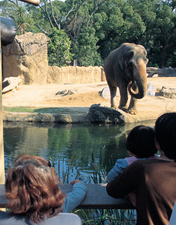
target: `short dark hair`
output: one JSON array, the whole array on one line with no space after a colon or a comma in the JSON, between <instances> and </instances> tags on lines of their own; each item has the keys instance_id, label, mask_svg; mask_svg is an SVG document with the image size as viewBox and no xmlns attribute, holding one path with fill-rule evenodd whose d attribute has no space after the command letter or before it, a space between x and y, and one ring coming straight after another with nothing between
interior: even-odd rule
<instances>
[{"instance_id":1,"label":"short dark hair","mask_svg":"<svg viewBox=\"0 0 176 225\"><path fill-rule=\"evenodd\" d=\"M126 149L130 151L130 152L134 154L139 158L145 158L153 156L157 151L155 144L155 132L153 128L148 126L140 125L138 126L134 127L130 132L127 138L126 143Z\"/></svg>"},{"instance_id":2,"label":"short dark hair","mask_svg":"<svg viewBox=\"0 0 176 225\"><path fill-rule=\"evenodd\" d=\"M53 217L62 211L62 206L64 202L65 195L61 192L58 186L58 179L56 174L53 169L43 164L47 164L47 161L44 162L42 159L37 158L35 161L35 157L27 157L26 159L24 155L24 162L20 156L20 160L17 160L13 167L8 171L6 179L5 187L6 191L5 196L8 200L8 206L9 210L12 215L21 214L27 216L32 222L37 223L44 220L49 217Z\"/></svg>"},{"instance_id":3,"label":"short dark hair","mask_svg":"<svg viewBox=\"0 0 176 225\"><path fill-rule=\"evenodd\" d=\"M162 115L157 119L155 123L155 127L156 139L159 144L161 149L165 154L168 158L176 160L176 112L169 112Z\"/></svg>"}]
</instances>

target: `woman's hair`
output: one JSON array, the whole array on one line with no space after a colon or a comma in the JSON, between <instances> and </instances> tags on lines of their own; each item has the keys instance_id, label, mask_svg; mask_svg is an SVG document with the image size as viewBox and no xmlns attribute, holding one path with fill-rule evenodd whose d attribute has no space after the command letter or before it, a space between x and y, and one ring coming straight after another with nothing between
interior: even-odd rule
<instances>
[{"instance_id":1,"label":"woman's hair","mask_svg":"<svg viewBox=\"0 0 176 225\"><path fill-rule=\"evenodd\" d=\"M33 160L38 161L42 164L46 166L52 167L51 166L51 165L50 161L47 161L43 158L39 156L34 156L30 155L20 154L21 155L17 156L13 164L15 166L22 165L26 162L25 161L29 160Z\"/></svg>"},{"instance_id":2,"label":"woman's hair","mask_svg":"<svg viewBox=\"0 0 176 225\"><path fill-rule=\"evenodd\" d=\"M157 119L155 123L155 127L156 139L159 144L160 148L165 154L168 158L173 159L176 161L176 112L169 112L171 113L166 113L162 115Z\"/></svg>"},{"instance_id":3,"label":"woman's hair","mask_svg":"<svg viewBox=\"0 0 176 225\"><path fill-rule=\"evenodd\" d=\"M145 158L153 156L157 151L155 144L155 132L153 128L142 125L139 125L132 129L129 134L126 141L126 149L130 151L130 152L134 154L139 158Z\"/></svg>"},{"instance_id":4,"label":"woman's hair","mask_svg":"<svg viewBox=\"0 0 176 225\"><path fill-rule=\"evenodd\" d=\"M5 196L8 200L8 207L11 214L22 214L29 217L32 222L37 223L44 220L49 217L55 216L62 211L62 207L64 200L65 195L61 192L58 186L58 179L54 170L47 165L47 161L40 157L30 156L26 156L24 155L19 157L16 159L13 167L8 171L6 179L5 187L6 191Z\"/></svg>"}]
</instances>

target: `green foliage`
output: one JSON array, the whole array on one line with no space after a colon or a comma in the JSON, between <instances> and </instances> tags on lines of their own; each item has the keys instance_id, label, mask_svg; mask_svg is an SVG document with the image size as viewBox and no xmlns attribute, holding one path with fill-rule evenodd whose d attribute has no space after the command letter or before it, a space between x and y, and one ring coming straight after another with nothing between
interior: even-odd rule
<instances>
[{"instance_id":1,"label":"green foliage","mask_svg":"<svg viewBox=\"0 0 176 225\"><path fill-rule=\"evenodd\" d=\"M72 60L73 54L70 52L71 42L67 35L63 30L59 30L53 27L52 32L49 36L50 38L50 42L48 45L48 50L49 64L52 66L66 66L66 62L68 62Z\"/></svg>"},{"instance_id":2,"label":"green foliage","mask_svg":"<svg viewBox=\"0 0 176 225\"><path fill-rule=\"evenodd\" d=\"M80 210L75 210L74 213L80 216L82 220L83 225L113 225L135 225L137 221L136 216L136 212L135 210L125 209L127 210L121 209L78 209Z\"/></svg>"},{"instance_id":3,"label":"green foliage","mask_svg":"<svg viewBox=\"0 0 176 225\"><path fill-rule=\"evenodd\" d=\"M45 108L29 107L25 107L21 106L17 107L11 107L3 106L4 111L9 112L26 112L35 113L33 112L42 113L64 113L62 112L67 113L69 113L69 110L67 108L61 107L62 108L57 107Z\"/></svg>"},{"instance_id":4,"label":"green foliage","mask_svg":"<svg viewBox=\"0 0 176 225\"><path fill-rule=\"evenodd\" d=\"M148 65L157 65L160 67L176 66L175 56L176 48L176 15L175 11L176 5L176 1L164 0L96 0L65 0L65 2L57 0L41 0L39 7L35 6L15 0L0 0L0 12L1 16L10 17L15 21L18 29L17 34L22 34L29 31L36 33L41 32L52 37L49 46L49 61L50 65L64 66L66 62L77 58L79 66L102 65L110 52L125 42L129 42L143 45L146 47L150 61ZM61 40L59 44L58 36Z\"/></svg>"},{"instance_id":5,"label":"green foliage","mask_svg":"<svg viewBox=\"0 0 176 225\"><path fill-rule=\"evenodd\" d=\"M101 65L101 59L99 54L97 51L98 47L96 44L99 38L95 37L95 29L93 28L87 27L81 31L76 44L73 51L75 54L75 59L77 59L79 63L80 66L89 66L89 65L93 66L97 65Z\"/></svg>"}]
</instances>

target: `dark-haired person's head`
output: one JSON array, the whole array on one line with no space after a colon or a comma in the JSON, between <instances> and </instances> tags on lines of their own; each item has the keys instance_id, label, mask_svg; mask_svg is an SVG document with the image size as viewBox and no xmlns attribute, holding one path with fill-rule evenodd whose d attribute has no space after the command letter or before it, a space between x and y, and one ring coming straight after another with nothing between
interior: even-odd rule
<instances>
[{"instance_id":1,"label":"dark-haired person's head","mask_svg":"<svg viewBox=\"0 0 176 225\"><path fill-rule=\"evenodd\" d=\"M155 144L155 132L153 128L147 126L141 125L134 127L130 132L127 138L126 143L126 149L129 151L138 158L146 158L154 156L154 155L157 151Z\"/></svg>"},{"instance_id":2,"label":"dark-haired person's head","mask_svg":"<svg viewBox=\"0 0 176 225\"><path fill-rule=\"evenodd\" d=\"M155 125L156 140L158 143L160 148L168 158L173 159L176 161L176 112L169 112L162 115L156 120Z\"/></svg>"},{"instance_id":3,"label":"dark-haired person's head","mask_svg":"<svg viewBox=\"0 0 176 225\"><path fill-rule=\"evenodd\" d=\"M62 207L64 200L65 195L61 192L58 186L58 179L56 174L53 169L48 166L44 165L45 162L43 160L41 161L32 157L24 160L24 163L21 157L19 161L18 160L19 164L14 164L14 166L8 171L6 179L5 187L6 191L5 196L8 200L8 207L11 214L15 215L19 214L27 216L32 222L37 223L46 219L47 218L52 217L56 215L62 211Z\"/></svg>"}]
</instances>

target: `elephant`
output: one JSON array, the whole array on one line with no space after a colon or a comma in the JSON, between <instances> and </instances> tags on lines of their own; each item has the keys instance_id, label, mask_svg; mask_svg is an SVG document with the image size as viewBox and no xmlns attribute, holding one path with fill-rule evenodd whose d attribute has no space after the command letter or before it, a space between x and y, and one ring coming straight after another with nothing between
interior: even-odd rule
<instances>
[{"instance_id":1,"label":"elephant","mask_svg":"<svg viewBox=\"0 0 176 225\"><path fill-rule=\"evenodd\" d=\"M147 89L147 76L146 67L148 62L146 49L142 45L138 45L133 43L123 43L120 47L111 52L108 56L104 64L104 69L107 82L110 91L111 101L111 108L117 108L115 101L116 92L118 86L120 93L120 103L118 107L124 111L133 115L135 115L138 113L136 105L137 99L141 99L145 96ZM127 106L128 98L128 90L132 98L130 99L129 107Z\"/></svg>"}]
</instances>

